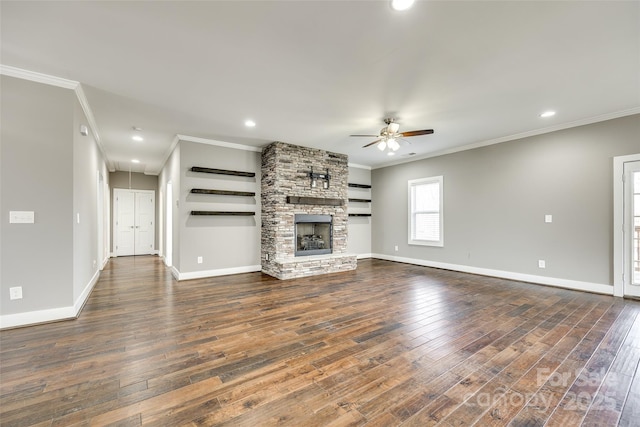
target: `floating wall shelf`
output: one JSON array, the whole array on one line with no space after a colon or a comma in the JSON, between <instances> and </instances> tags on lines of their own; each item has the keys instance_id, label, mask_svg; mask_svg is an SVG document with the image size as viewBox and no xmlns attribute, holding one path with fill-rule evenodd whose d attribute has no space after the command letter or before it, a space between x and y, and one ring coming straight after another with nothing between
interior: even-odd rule
<instances>
[{"instance_id":1,"label":"floating wall shelf","mask_svg":"<svg viewBox=\"0 0 640 427\"><path fill-rule=\"evenodd\" d=\"M238 211L235 212L231 211L191 211L191 215L200 216L254 216L256 212Z\"/></svg>"},{"instance_id":2,"label":"floating wall shelf","mask_svg":"<svg viewBox=\"0 0 640 427\"><path fill-rule=\"evenodd\" d=\"M255 192L230 191L226 190L222 190L200 189L194 188L189 192L196 194L220 195L237 196L255 196Z\"/></svg>"},{"instance_id":3,"label":"floating wall shelf","mask_svg":"<svg viewBox=\"0 0 640 427\"><path fill-rule=\"evenodd\" d=\"M197 172L215 174L225 175L238 176L251 177L255 177L255 172L248 172L228 170L208 168L202 167L195 167L195 166L190 169L193 172Z\"/></svg>"},{"instance_id":4,"label":"floating wall shelf","mask_svg":"<svg viewBox=\"0 0 640 427\"><path fill-rule=\"evenodd\" d=\"M348 201L351 202L365 203L369 203L373 200L369 199L363 199L353 198L349 198Z\"/></svg>"},{"instance_id":5,"label":"floating wall shelf","mask_svg":"<svg viewBox=\"0 0 640 427\"><path fill-rule=\"evenodd\" d=\"M371 185L364 184L348 183L348 187L357 188L371 188Z\"/></svg>"},{"instance_id":6,"label":"floating wall shelf","mask_svg":"<svg viewBox=\"0 0 640 427\"><path fill-rule=\"evenodd\" d=\"M373 216L369 213L349 213L348 216L351 217L370 217Z\"/></svg>"}]
</instances>

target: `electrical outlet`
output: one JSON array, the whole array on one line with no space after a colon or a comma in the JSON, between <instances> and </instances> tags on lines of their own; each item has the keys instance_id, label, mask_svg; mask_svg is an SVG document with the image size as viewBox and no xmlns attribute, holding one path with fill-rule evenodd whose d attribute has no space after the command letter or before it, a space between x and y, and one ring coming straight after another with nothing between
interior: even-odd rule
<instances>
[{"instance_id":1,"label":"electrical outlet","mask_svg":"<svg viewBox=\"0 0 640 427\"><path fill-rule=\"evenodd\" d=\"M19 287L13 287L9 288L10 296L10 300L22 299L23 297L22 291L22 287L18 286Z\"/></svg>"},{"instance_id":2,"label":"electrical outlet","mask_svg":"<svg viewBox=\"0 0 640 427\"><path fill-rule=\"evenodd\" d=\"M265 260L268 261L269 261L269 255L267 252L265 255Z\"/></svg>"},{"instance_id":3,"label":"electrical outlet","mask_svg":"<svg viewBox=\"0 0 640 427\"><path fill-rule=\"evenodd\" d=\"M538 267L542 269L546 268L546 264L545 260L538 260Z\"/></svg>"},{"instance_id":4,"label":"electrical outlet","mask_svg":"<svg viewBox=\"0 0 640 427\"><path fill-rule=\"evenodd\" d=\"M204 257L201 256L197 257L197 262L198 264L202 264L203 262L203 258Z\"/></svg>"},{"instance_id":5,"label":"electrical outlet","mask_svg":"<svg viewBox=\"0 0 640 427\"><path fill-rule=\"evenodd\" d=\"M399 250L398 245L395 245L395 251L398 251Z\"/></svg>"},{"instance_id":6,"label":"electrical outlet","mask_svg":"<svg viewBox=\"0 0 640 427\"><path fill-rule=\"evenodd\" d=\"M548 214L546 214L545 217L545 223L552 223L552 215Z\"/></svg>"}]
</instances>

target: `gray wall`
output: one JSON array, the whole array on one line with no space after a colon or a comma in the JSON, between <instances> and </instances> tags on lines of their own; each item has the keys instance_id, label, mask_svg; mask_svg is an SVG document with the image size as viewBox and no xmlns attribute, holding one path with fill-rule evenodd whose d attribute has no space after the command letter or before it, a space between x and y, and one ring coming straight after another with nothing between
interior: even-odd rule
<instances>
[{"instance_id":1,"label":"gray wall","mask_svg":"<svg viewBox=\"0 0 640 427\"><path fill-rule=\"evenodd\" d=\"M108 182L105 164L92 137L82 137L79 133L79 124L88 124L74 91L2 75L0 79L0 119L2 123L0 155L0 309L3 317L14 315L9 323L17 325L41 320L53 320L58 312L67 316L82 304L81 296L87 296L99 269L97 217L98 171L103 174L105 186ZM35 212L35 224L9 224L9 213L14 210ZM9 300L9 287L23 287L23 299Z\"/></svg>"},{"instance_id":2,"label":"gray wall","mask_svg":"<svg viewBox=\"0 0 640 427\"><path fill-rule=\"evenodd\" d=\"M374 253L510 272L612 285L612 183L612 157L640 153L640 115L626 117L452 154L374 170L372 174L373 213L372 244ZM408 211L407 180L439 175L444 176L444 248L408 245ZM553 222L549 225L544 222L544 214L553 214ZM538 259L546 260L546 269L538 269Z\"/></svg>"},{"instance_id":3,"label":"gray wall","mask_svg":"<svg viewBox=\"0 0 640 427\"><path fill-rule=\"evenodd\" d=\"M166 204L170 202L172 215L171 233L172 237L172 261L171 266L178 266L180 263L180 249L179 211L180 191L180 145L178 144L172 152L169 157L158 177L159 190L163 203L158 206L163 211L162 218L162 223L158 226L162 228L160 246L162 249L162 254L165 258L165 263L167 254L166 241L166 234L167 228L166 219ZM172 183L172 199L167 201L167 184Z\"/></svg>"},{"instance_id":4,"label":"gray wall","mask_svg":"<svg viewBox=\"0 0 640 427\"><path fill-rule=\"evenodd\" d=\"M107 191L109 180L108 171L101 153L91 132L86 136L81 135L79 131L81 125L88 126L88 121L77 98L74 96L72 132L73 136L73 213L76 217L73 223L73 273L74 279L73 288L74 302L88 291L88 287L105 259L99 259L98 236L99 231L98 218L98 172L103 178L103 207L108 207L108 196ZM108 209L104 209L103 226L109 229L109 220ZM79 215L81 222L76 221ZM104 258L109 255L103 254Z\"/></svg>"},{"instance_id":5,"label":"gray wall","mask_svg":"<svg viewBox=\"0 0 640 427\"><path fill-rule=\"evenodd\" d=\"M73 235L73 154L72 115L74 103L74 93L69 90L5 76L1 76L1 185L2 217L0 222L1 244L1 307L3 315L73 305L73 271L72 267ZM12 210L35 211L35 224L9 224L9 214ZM23 286L23 299L9 301L9 287Z\"/></svg>"},{"instance_id":6,"label":"gray wall","mask_svg":"<svg viewBox=\"0 0 640 427\"><path fill-rule=\"evenodd\" d=\"M113 199L114 189L126 189L149 190L155 191L155 238L154 249L158 251L159 245L159 235L160 223L159 219L160 213L159 180L157 175L146 175L142 173L132 173L124 171L109 172L109 180L111 189L110 194L110 205L114 207ZM113 248L113 233L111 233L110 240L110 247L112 252L115 252ZM113 211L111 215L113 219Z\"/></svg>"},{"instance_id":7,"label":"gray wall","mask_svg":"<svg viewBox=\"0 0 640 427\"><path fill-rule=\"evenodd\" d=\"M260 181L261 153L192 142L180 141L180 179L179 186L174 185L174 193L179 194L179 212L177 216L179 233L179 257L174 264L181 273L188 273L260 265ZM238 177L222 175L197 173L188 170L194 166L253 172L257 173L254 178ZM216 189L255 192L255 197L215 196L189 193L192 188ZM190 216L192 210L249 211L256 211L256 216ZM197 256L203 256L203 264L197 264Z\"/></svg>"},{"instance_id":8,"label":"gray wall","mask_svg":"<svg viewBox=\"0 0 640 427\"><path fill-rule=\"evenodd\" d=\"M348 217L348 237L347 252L367 256L371 254L371 217ZM371 170L349 166L349 174L348 183L364 184L371 185ZM365 189L348 187L348 198L365 199L372 199L372 194L371 189ZM348 209L348 213L371 213L372 206L371 203L349 202Z\"/></svg>"}]
</instances>

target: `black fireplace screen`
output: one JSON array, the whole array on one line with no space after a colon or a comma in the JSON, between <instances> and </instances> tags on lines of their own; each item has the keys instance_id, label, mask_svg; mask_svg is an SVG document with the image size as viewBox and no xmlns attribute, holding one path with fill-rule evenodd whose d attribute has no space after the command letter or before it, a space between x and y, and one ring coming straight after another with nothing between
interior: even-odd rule
<instances>
[{"instance_id":1,"label":"black fireplace screen","mask_svg":"<svg viewBox=\"0 0 640 427\"><path fill-rule=\"evenodd\" d=\"M332 253L332 215L311 215L295 214L295 233L296 245L295 256L328 254Z\"/></svg>"}]
</instances>

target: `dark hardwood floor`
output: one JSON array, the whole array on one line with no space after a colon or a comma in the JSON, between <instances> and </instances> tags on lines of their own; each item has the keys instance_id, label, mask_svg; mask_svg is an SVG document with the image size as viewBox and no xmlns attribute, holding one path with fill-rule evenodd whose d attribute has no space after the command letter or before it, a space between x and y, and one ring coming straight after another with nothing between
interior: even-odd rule
<instances>
[{"instance_id":1,"label":"dark hardwood floor","mask_svg":"<svg viewBox=\"0 0 640 427\"><path fill-rule=\"evenodd\" d=\"M176 282L157 257L129 257L110 260L78 320L0 331L0 422L2 426L138 425L251 426L285 425L290 426L430 426L508 425L517 426L628 426L640 424L640 302L378 260L360 260L357 271L282 282L258 273Z\"/></svg>"}]
</instances>

